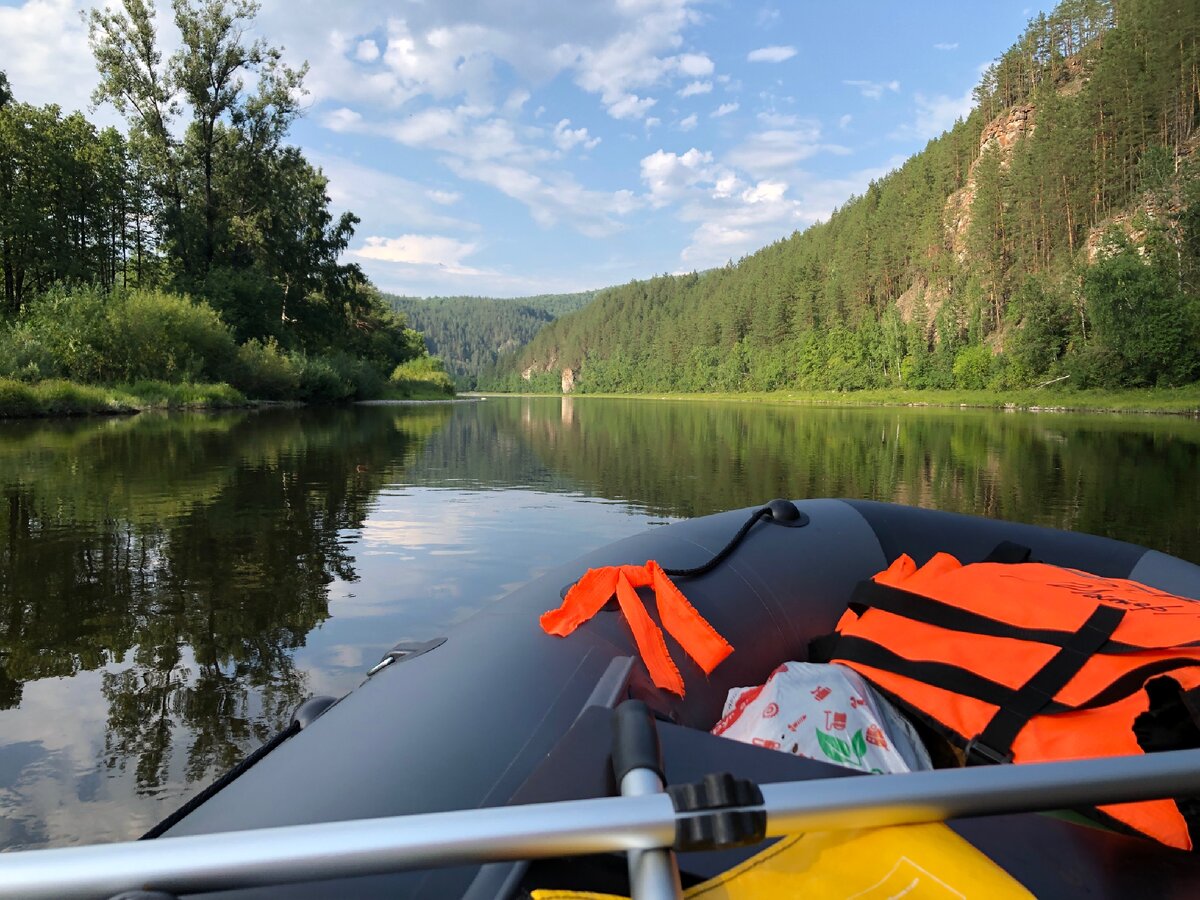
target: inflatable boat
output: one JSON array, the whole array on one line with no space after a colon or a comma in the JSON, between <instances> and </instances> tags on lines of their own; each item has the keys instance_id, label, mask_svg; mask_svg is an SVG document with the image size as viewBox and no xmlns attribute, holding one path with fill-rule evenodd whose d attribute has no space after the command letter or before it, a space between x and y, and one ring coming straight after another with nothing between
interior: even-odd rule
<instances>
[{"instance_id":1,"label":"inflatable boat","mask_svg":"<svg viewBox=\"0 0 1200 900\"><path fill-rule=\"evenodd\" d=\"M59 879L38 896L112 896L114 887L170 890L189 897L198 883L148 874L124 885L116 871L122 848L178 848L177 865L207 866L206 896L244 899L274 897L522 898L535 888L629 891L624 856L570 852L580 843L555 843L555 835L582 828L598 801L620 806L610 760L615 708L632 697L653 712L667 784L700 784L717 771L768 789L779 784L811 797L822 783L841 785L916 779L974 799L1007 795L1005 802L951 803L945 809L994 814L951 819L948 826L1033 895L1051 897L1200 896L1200 861L1193 854L1042 811L1055 795L1024 785L1023 801L1003 784L981 783L981 775L1018 773L1025 766L1000 766L898 776L850 777L833 766L711 736L731 687L761 684L783 660L805 660L812 641L834 629L855 586L906 553L919 564L942 551L966 561L981 560L1005 540L1028 547L1039 560L1108 577L1128 578L1181 596L1200 600L1200 567L1164 553L1102 537L869 501L821 499L773 502L751 521L752 508L667 525L602 548L534 580L444 634L397 646L342 699L316 698L300 708L288 731L137 844L29 852L0 856L0 895L34 895L33 881L20 881L43 860L41 877ZM686 688L683 697L655 688L636 650L630 628L613 603L564 639L545 634L538 620L588 568L658 561L667 567L699 567L715 559L710 569L677 582L691 603L736 650L708 675L670 643ZM459 851L422 857L439 865L388 871L334 862L338 841L358 840L349 831L321 839L322 824L406 820L437 828L436 812L471 811L483 830L516 821L523 809L562 807L567 816L542 829L545 861L509 859L520 851L487 851L486 833L468 850L452 821L443 837L426 829L426 843L459 844ZM286 885L271 886L269 876L243 877L217 845L174 840L247 831L240 858L257 854L253 834L294 826L319 826L292 833L316 842L306 857L295 837ZM761 847L713 849L702 841L677 856L683 886L701 883L760 851ZM1130 759L1150 772L1157 757L1179 757L1169 783L1200 787L1179 772L1200 772L1195 750ZM97 870L88 884L66 877L89 865ZM627 826L601 823L595 830L612 836ZM1051 764L1050 778L1070 772L1069 764Z\"/></svg>"}]
</instances>

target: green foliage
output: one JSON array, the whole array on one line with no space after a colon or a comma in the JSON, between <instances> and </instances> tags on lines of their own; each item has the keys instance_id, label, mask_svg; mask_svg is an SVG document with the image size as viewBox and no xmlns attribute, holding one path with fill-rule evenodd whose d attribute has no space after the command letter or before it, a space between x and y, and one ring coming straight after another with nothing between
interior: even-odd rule
<instances>
[{"instance_id":1,"label":"green foliage","mask_svg":"<svg viewBox=\"0 0 1200 900\"><path fill-rule=\"evenodd\" d=\"M353 398L355 387L334 362L328 358L320 356L302 356L296 358L298 382L298 398L309 403L338 403Z\"/></svg>"},{"instance_id":2,"label":"green foliage","mask_svg":"<svg viewBox=\"0 0 1200 900\"><path fill-rule=\"evenodd\" d=\"M1197 305L1194 299L1182 300L1162 264L1152 259L1146 259L1120 235L1113 235L1102 248L1099 259L1087 272L1083 290L1087 299L1089 316L1095 328L1097 366L1092 379L1101 385L1171 385L1185 383L1200 371L1200 347L1197 343Z\"/></svg>"},{"instance_id":3,"label":"green foliage","mask_svg":"<svg viewBox=\"0 0 1200 900\"><path fill-rule=\"evenodd\" d=\"M458 388L468 390L477 387L482 372L493 370L502 358L519 350L545 325L561 315L580 309L593 299L595 291L574 294L544 295L507 299L480 297L436 297L425 299L383 295L392 309L402 314L422 334L429 353L443 359Z\"/></svg>"},{"instance_id":4,"label":"green foliage","mask_svg":"<svg viewBox=\"0 0 1200 900\"><path fill-rule=\"evenodd\" d=\"M280 350L278 343L272 339L265 342L252 339L239 347L230 374L230 381L249 396L257 399L272 400L283 400L293 398L297 395L300 382L299 374L292 358Z\"/></svg>"},{"instance_id":5,"label":"green foliage","mask_svg":"<svg viewBox=\"0 0 1200 900\"><path fill-rule=\"evenodd\" d=\"M412 397L433 395L454 396L454 384L442 361L436 357L427 355L398 365L391 374L389 382L393 389L402 396Z\"/></svg>"},{"instance_id":6,"label":"green foliage","mask_svg":"<svg viewBox=\"0 0 1200 900\"><path fill-rule=\"evenodd\" d=\"M218 409L243 407L247 405L247 399L240 391L224 383L210 384L183 382L165 382L153 380L141 380L130 384L116 385L111 392L114 396L140 409Z\"/></svg>"},{"instance_id":7,"label":"green foliage","mask_svg":"<svg viewBox=\"0 0 1200 900\"><path fill-rule=\"evenodd\" d=\"M989 386L993 373L993 357L988 347L977 345L962 348L956 355L952 369L956 388L968 390L981 390Z\"/></svg>"},{"instance_id":8,"label":"green foliage","mask_svg":"<svg viewBox=\"0 0 1200 900\"><path fill-rule=\"evenodd\" d=\"M0 377L0 417L22 417L131 412L135 408L129 397L123 393L75 384L59 380L48 380L32 385Z\"/></svg>"},{"instance_id":9,"label":"green foliage","mask_svg":"<svg viewBox=\"0 0 1200 900\"><path fill-rule=\"evenodd\" d=\"M1018 320L1019 325L1010 331L1007 353L1011 379L1016 387L1024 385L1044 376L1054 374L1057 365L1067 352L1073 334L1071 308L1054 290L1046 287L1038 279L1028 278L1015 294L1009 308L1009 316Z\"/></svg>"},{"instance_id":10,"label":"green foliage","mask_svg":"<svg viewBox=\"0 0 1200 900\"><path fill-rule=\"evenodd\" d=\"M213 380L223 376L235 354L233 338L214 310L203 302L192 302L188 297L152 290L115 291L107 300L105 312L108 344L101 349L111 370L108 378L123 381L154 379L168 381Z\"/></svg>"},{"instance_id":11,"label":"green foliage","mask_svg":"<svg viewBox=\"0 0 1200 900\"><path fill-rule=\"evenodd\" d=\"M156 379L169 381L221 378L234 355L234 344L228 330L210 307L184 297L153 290L136 289L107 292L92 287L71 291L57 288L29 303L3 341L14 350L12 374L30 377L62 377L86 383Z\"/></svg>"},{"instance_id":12,"label":"green foliage","mask_svg":"<svg viewBox=\"0 0 1200 900\"><path fill-rule=\"evenodd\" d=\"M27 384L10 379L0 379L0 415L9 416L30 416L40 414L41 406L34 388Z\"/></svg>"}]
</instances>

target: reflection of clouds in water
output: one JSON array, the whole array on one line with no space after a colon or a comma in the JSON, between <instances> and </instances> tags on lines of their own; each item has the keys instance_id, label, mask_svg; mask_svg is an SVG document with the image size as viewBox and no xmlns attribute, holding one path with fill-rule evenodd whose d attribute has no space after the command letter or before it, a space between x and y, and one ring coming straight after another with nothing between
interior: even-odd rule
<instances>
[{"instance_id":1,"label":"reflection of clouds in water","mask_svg":"<svg viewBox=\"0 0 1200 900\"><path fill-rule=\"evenodd\" d=\"M362 542L368 546L399 546L411 549L419 549L436 545L457 545L461 543L463 530L468 526L464 520L469 516L461 515L439 519L431 516L423 519L370 519L362 530Z\"/></svg>"},{"instance_id":2,"label":"reflection of clouds in water","mask_svg":"<svg viewBox=\"0 0 1200 900\"><path fill-rule=\"evenodd\" d=\"M345 644L326 647L320 657L322 663L326 666L332 668L352 668L356 669L364 667L364 655L362 646Z\"/></svg>"},{"instance_id":3,"label":"reflection of clouds in water","mask_svg":"<svg viewBox=\"0 0 1200 900\"><path fill-rule=\"evenodd\" d=\"M478 491L406 486L404 492L383 491L374 511L363 524L361 544L349 548L360 577L353 585L338 580L329 585L331 618L307 636L306 645L297 652L296 664L307 672L313 692L340 696L358 684L368 668L399 640L424 640L446 634L450 628L551 568L599 546L646 528L648 518L615 501L596 501L576 494L544 493L530 490Z\"/></svg>"},{"instance_id":4,"label":"reflection of clouds in water","mask_svg":"<svg viewBox=\"0 0 1200 900\"><path fill-rule=\"evenodd\" d=\"M138 837L174 805L172 800L138 795L132 773L123 773L105 765L104 739L107 708L101 694L102 672L124 669L119 663L100 670L82 671L70 678L45 679L26 683L20 715L0 717L0 730L6 745L0 753L0 770L15 747L35 745L40 751L22 764L0 772L5 787L0 792L0 842L5 846L35 846L51 842L58 845L132 839Z\"/></svg>"}]
</instances>

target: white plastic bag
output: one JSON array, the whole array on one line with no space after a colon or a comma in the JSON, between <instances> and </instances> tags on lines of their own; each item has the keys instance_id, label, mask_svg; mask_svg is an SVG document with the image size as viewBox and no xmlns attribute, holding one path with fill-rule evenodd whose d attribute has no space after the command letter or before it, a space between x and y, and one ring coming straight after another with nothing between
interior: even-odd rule
<instances>
[{"instance_id":1,"label":"white plastic bag","mask_svg":"<svg viewBox=\"0 0 1200 900\"><path fill-rule=\"evenodd\" d=\"M712 730L714 734L768 748L872 773L899 773L933 768L928 753L912 725L856 672L840 665L788 662L778 667L763 686L731 689L726 699L723 717Z\"/></svg>"}]
</instances>

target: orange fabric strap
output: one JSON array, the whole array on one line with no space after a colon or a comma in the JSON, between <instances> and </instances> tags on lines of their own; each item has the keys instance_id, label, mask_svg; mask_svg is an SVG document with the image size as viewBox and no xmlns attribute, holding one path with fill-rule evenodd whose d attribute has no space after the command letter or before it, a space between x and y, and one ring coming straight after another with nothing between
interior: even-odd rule
<instances>
[{"instance_id":1,"label":"orange fabric strap","mask_svg":"<svg viewBox=\"0 0 1200 900\"><path fill-rule=\"evenodd\" d=\"M657 562L650 560L643 566L626 565L591 569L569 590L561 606L542 615L540 625L548 634L565 637L594 616L615 593L620 608L631 628L636 645L656 686L681 696L685 694L683 679L668 650L661 630L647 612L636 592L638 587L653 587L663 626L707 675L733 651L732 647L686 599Z\"/></svg>"}]
</instances>

